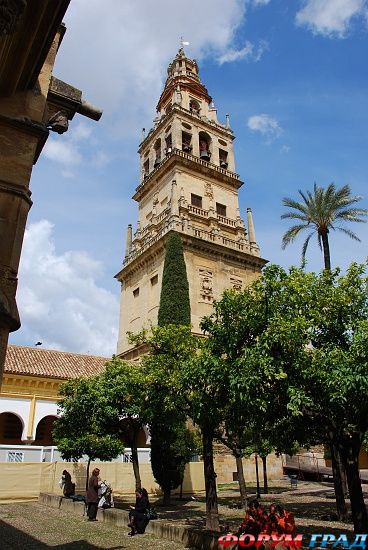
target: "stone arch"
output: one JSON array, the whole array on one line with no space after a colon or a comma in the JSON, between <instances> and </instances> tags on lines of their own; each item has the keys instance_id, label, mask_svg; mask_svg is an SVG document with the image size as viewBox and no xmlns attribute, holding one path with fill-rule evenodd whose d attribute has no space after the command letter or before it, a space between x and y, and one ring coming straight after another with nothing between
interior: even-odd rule
<instances>
[{"instance_id":1,"label":"stone arch","mask_svg":"<svg viewBox=\"0 0 368 550\"><path fill-rule=\"evenodd\" d=\"M57 417L53 415L47 415L40 420L37 425L36 431L35 438L32 444L42 446L53 446L55 445L52 434L53 424Z\"/></svg>"},{"instance_id":2,"label":"stone arch","mask_svg":"<svg viewBox=\"0 0 368 550\"><path fill-rule=\"evenodd\" d=\"M200 113L201 108L200 104L196 99L190 98L189 104L189 108L190 112L194 113L199 115Z\"/></svg>"},{"instance_id":3,"label":"stone arch","mask_svg":"<svg viewBox=\"0 0 368 550\"><path fill-rule=\"evenodd\" d=\"M211 148L212 140L210 136L207 132L201 131L200 131L198 135L199 143L199 147L200 157L202 160L209 161L211 157Z\"/></svg>"},{"instance_id":4,"label":"stone arch","mask_svg":"<svg viewBox=\"0 0 368 550\"><path fill-rule=\"evenodd\" d=\"M23 445L22 436L24 428L24 424L23 420L20 416L15 413L11 412L2 412L0 415L0 444L17 445Z\"/></svg>"}]
</instances>

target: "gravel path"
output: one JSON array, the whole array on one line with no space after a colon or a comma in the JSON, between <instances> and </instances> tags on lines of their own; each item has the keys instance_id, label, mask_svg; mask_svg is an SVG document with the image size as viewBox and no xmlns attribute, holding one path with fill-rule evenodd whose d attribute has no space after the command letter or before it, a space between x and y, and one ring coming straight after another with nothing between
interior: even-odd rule
<instances>
[{"instance_id":1,"label":"gravel path","mask_svg":"<svg viewBox=\"0 0 368 550\"><path fill-rule=\"evenodd\" d=\"M17 503L0 505L0 550L95 550L99 549L118 550L141 550L142 548L164 550L184 550L184 545L165 540L159 539L147 534L128 537L127 531L117 527L108 526L102 522L89 522L83 517L77 517L59 510L43 506L35 502L30 503Z\"/></svg>"}]
</instances>

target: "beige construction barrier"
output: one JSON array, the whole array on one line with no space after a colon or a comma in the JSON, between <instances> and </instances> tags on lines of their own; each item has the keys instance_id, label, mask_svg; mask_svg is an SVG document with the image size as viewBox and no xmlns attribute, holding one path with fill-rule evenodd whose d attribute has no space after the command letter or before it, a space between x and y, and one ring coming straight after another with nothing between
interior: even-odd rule
<instances>
[{"instance_id":1,"label":"beige construction barrier","mask_svg":"<svg viewBox=\"0 0 368 550\"><path fill-rule=\"evenodd\" d=\"M76 487L76 493L84 495L87 471L87 463L60 462L46 463L16 463L0 462L0 501L13 500L28 500L37 499L41 491L47 493L62 494L59 484L63 469L68 470ZM135 486L132 464L128 463L106 462L90 463L90 472L97 466L100 470L100 476L102 480L107 480L111 485L115 494L125 495L134 494ZM197 493L205 490L203 468L203 462L192 462L186 465L183 487L183 493ZM236 469L235 459L230 455L215 455L215 468L218 484L230 483L234 480ZM140 472L142 484L150 494L161 494L159 486L154 480L150 463L140 464ZM268 461L268 479L279 479L282 475L282 459L270 454ZM254 456L249 459L243 461L246 481L255 481ZM262 463L259 459L259 477L262 485ZM179 489L173 492L179 493Z\"/></svg>"},{"instance_id":2,"label":"beige construction barrier","mask_svg":"<svg viewBox=\"0 0 368 550\"><path fill-rule=\"evenodd\" d=\"M87 463L75 463L55 462L53 463L0 463L0 501L21 500L30 500L39 498L40 492L62 494L59 484L63 469L68 470L72 477L72 481L76 483L76 493L84 495L87 471ZM90 472L97 466L100 470L100 477L110 483L115 494L134 494L135 488L135 481L131 464L119 463L104 463L90 463ZM197 462L186 465L183 487L183 493L200 492L204 490L203 470L203 462ZM140 472L142 484L150 494L160 494L159 486L154 480L150 464L140 464Z\"/></svg>"}]
</instances>

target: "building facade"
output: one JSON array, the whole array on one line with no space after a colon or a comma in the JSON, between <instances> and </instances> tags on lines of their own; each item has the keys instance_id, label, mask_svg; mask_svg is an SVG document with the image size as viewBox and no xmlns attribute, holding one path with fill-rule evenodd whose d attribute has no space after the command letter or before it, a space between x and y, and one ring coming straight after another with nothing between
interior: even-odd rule
<instances>
[{"instance_id":1,"label":"building facade","mask_svg":"<svg viewBox=\"0 0 368 550\"><path fill-rule=\"evenodd\" d=\"M52 435L53 424L58 414L57 400L61 399L58 395L61 384L67 380L84 376L94 376L102 373L108 358L21 346L9 345L7 351L2 385L0 393L0 462L34 462L60 460L61 458L55 446ZM138 446L140 450L140 461L149 462L149 436L147 430L142 430L138 439ZM124 456L118 457L118 461L130 461L130 450L126 449Z\"/></svg>"},{"instance_id":2,"label":"building facade","mask_svg":"<svg viewBox=\"0 0 368 550\"><path fill-rule=\"evenodd\" d=\"M121 282L121 311L117 355L127 359L137 358L142 351L128 343L127 332L137 332L157 323L166 241L170 231L180 232L182 238L190 292L191 318L194 333L200 334L199 324L202 317L211 313L213 300L218 299L226 288L241 289L258 276L265 262L261 257L255 234L251 209L247 209L247 230L239 208L238 192L243 183L236 172L233 145L234 137L227 114L225 124L218 122L216 110L206 88L200 80L197 63L188 58L182 47L168 68L168 76L157 106L157 114L153 127L139 146L141 180L133 197L138 203L138 221L134 236L131 224L128 226L126 252L122 270L115 276Z\"/></svg>"}]
</instances>

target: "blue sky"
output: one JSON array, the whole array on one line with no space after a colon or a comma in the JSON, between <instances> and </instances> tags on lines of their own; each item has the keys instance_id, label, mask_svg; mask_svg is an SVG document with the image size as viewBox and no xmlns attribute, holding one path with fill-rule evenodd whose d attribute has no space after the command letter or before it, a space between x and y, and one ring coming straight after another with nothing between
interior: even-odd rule
<instances>
[{"instance_id":1,"label":"blue sky","mask_svg":"<svg viewBox=\"0 0 368 550\"><path fill-rule=\"evenodd\" d=\"M112 276L120 270L124 253L126 225L136 222L137 206L131 198L139 177L137 150L143 126L150 129L168 64L177 53L180 35L191 44L186 48L187 56L197 58L201 78L215 101L220 121L228 112L235 135L236 169L245 183L239 194L243 218L248 206L253 209L256 232L263 257L286 267L300 262L301 238L283 252L280 246L282 235L290 225L281 219L283 196L297 197L297 191L311 189L314 183L326 185L333 181L338 186L349 183L354 193L363 196L362 207L368 208L367 191L368 164L367 145L368 111L367 75L368 5L366 0L189 0L176 9L170 0L104 0L73 0L65 18L67 32L58 54L54 75L82 89L84 98L104 109L102 120L96 123L76 115L66 135L52 134L33 172L31 183L34 204L29 216L19 275L18 300L23 327L9 339L13 343L32 345L41 340L44 347L107 355L115 351L118 325L119 285ZM368 227L364 224L350 226L361 237L362 243L353 242L343 235L331 234L332 264L345 268L352 260L364 261L367 256ZM313 242L307 255L308 269L319 270L322 265L322 254Z\"/></svg>"}]
</instances>

